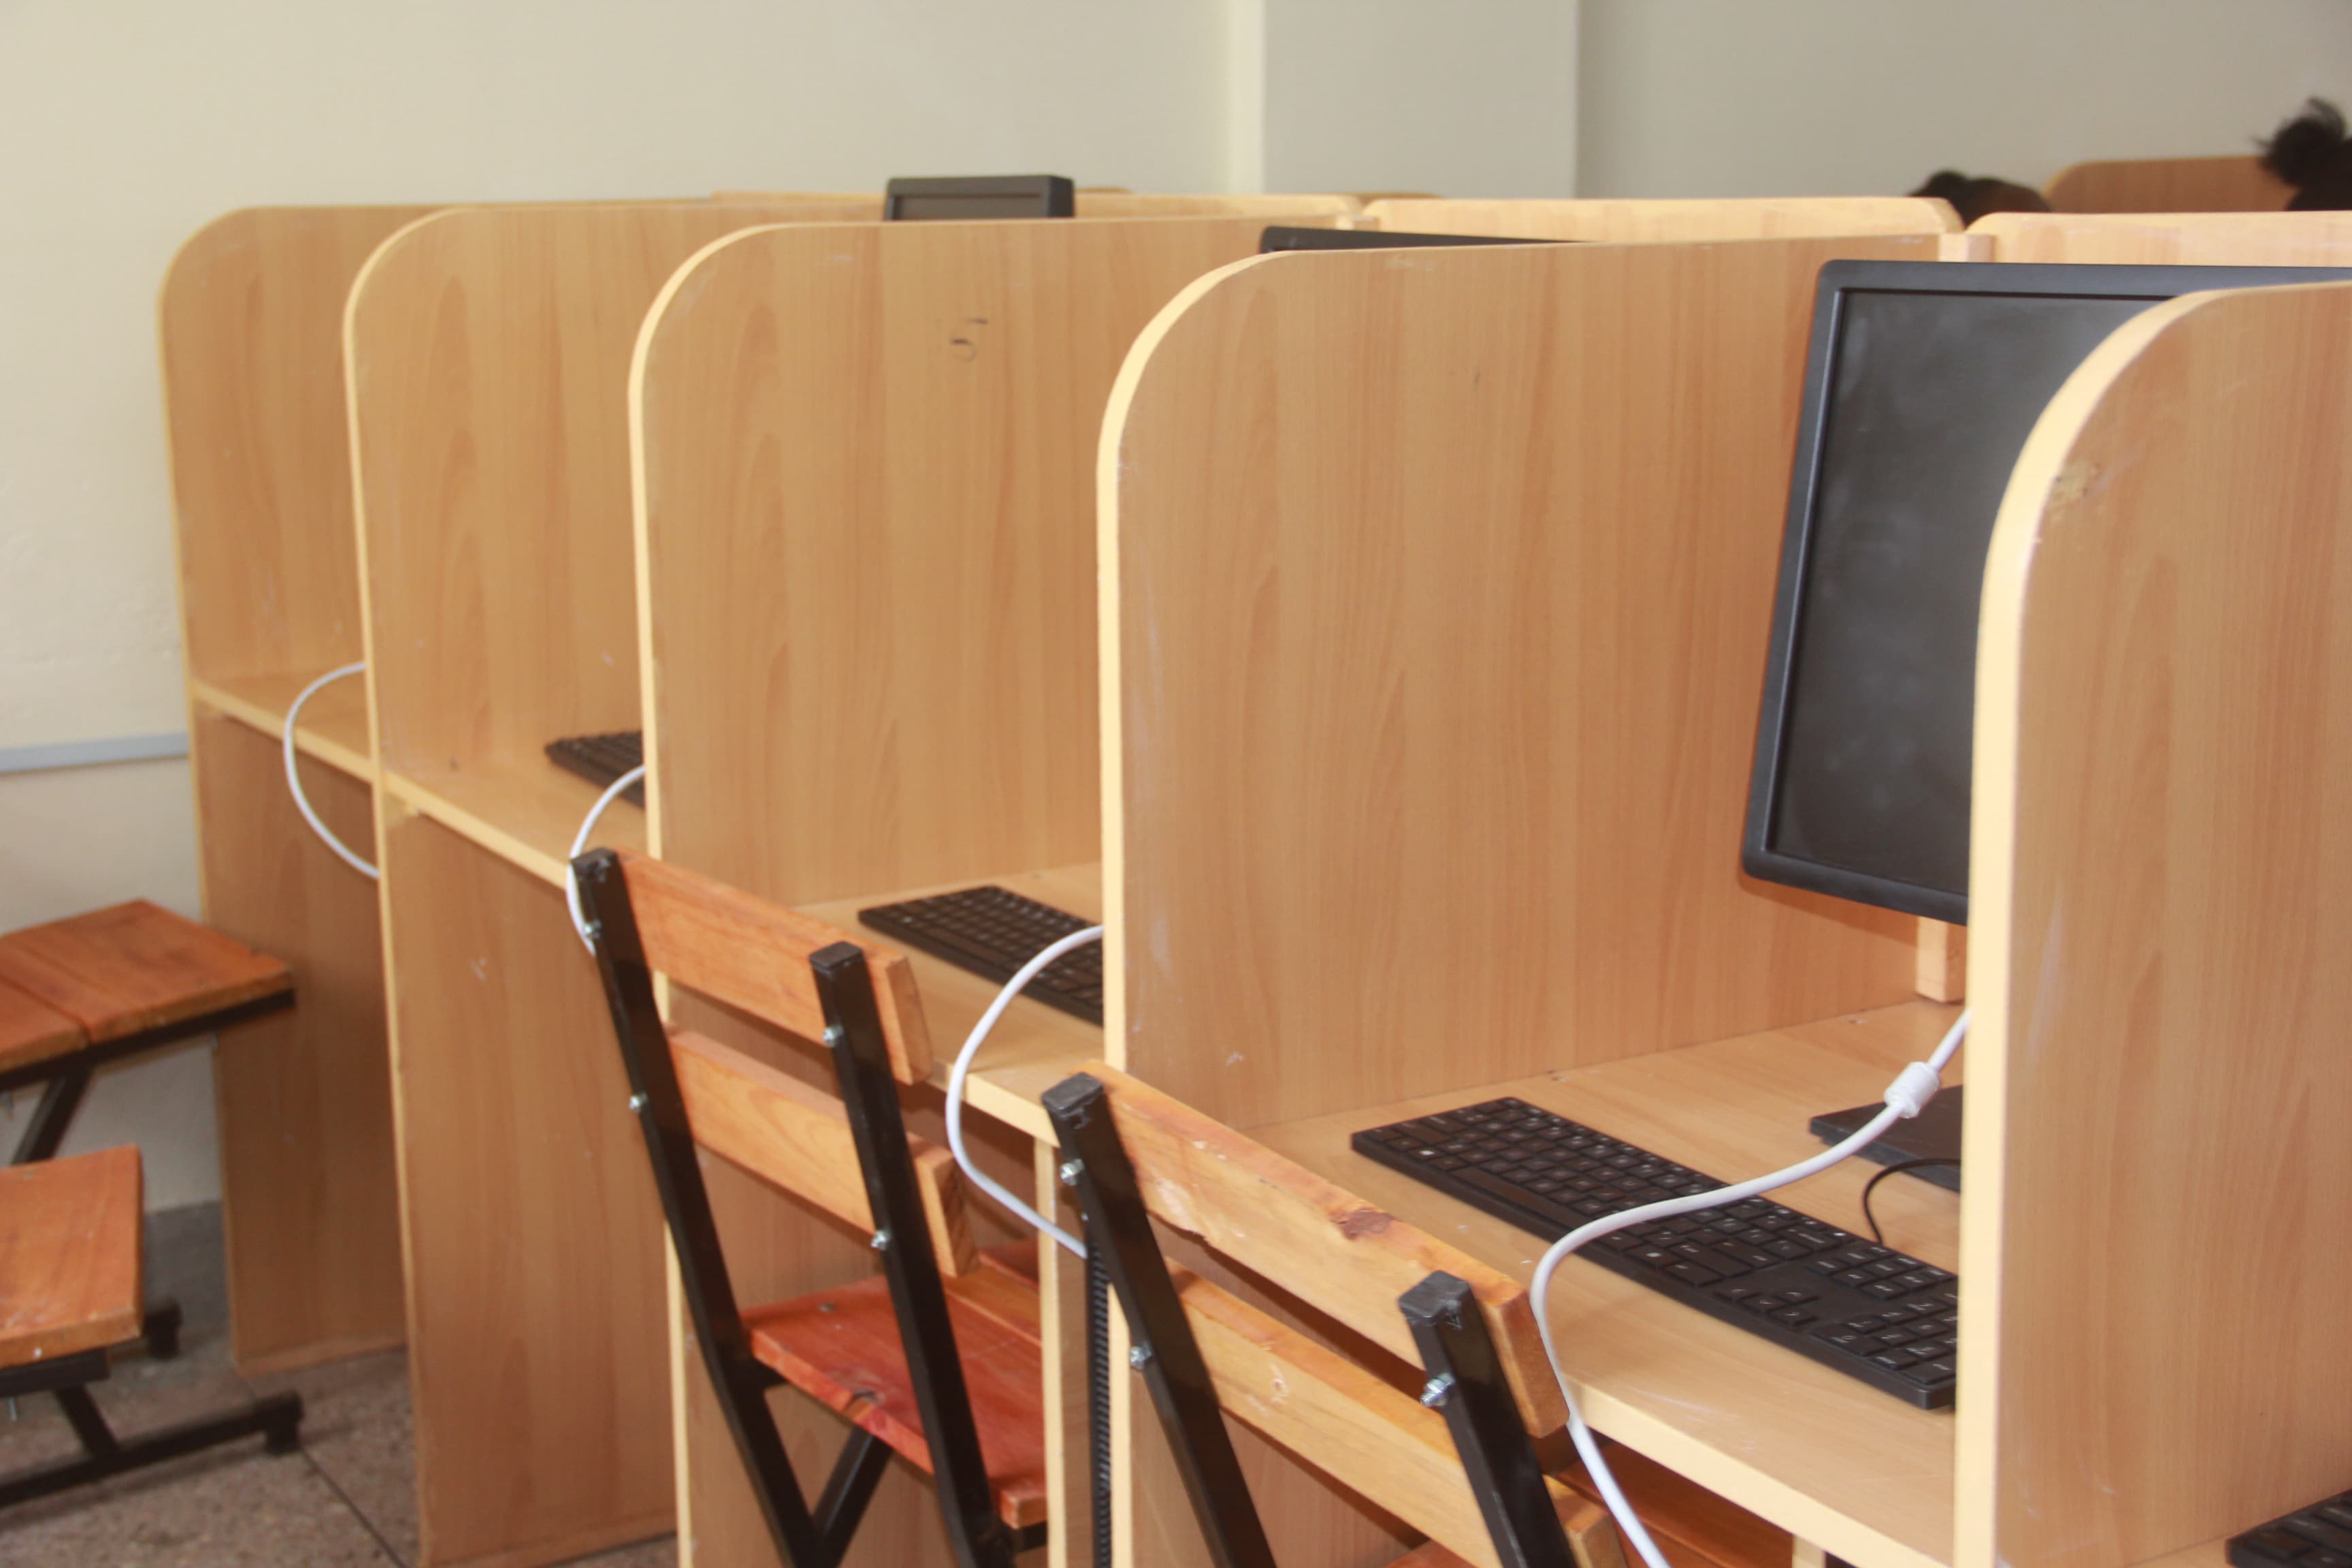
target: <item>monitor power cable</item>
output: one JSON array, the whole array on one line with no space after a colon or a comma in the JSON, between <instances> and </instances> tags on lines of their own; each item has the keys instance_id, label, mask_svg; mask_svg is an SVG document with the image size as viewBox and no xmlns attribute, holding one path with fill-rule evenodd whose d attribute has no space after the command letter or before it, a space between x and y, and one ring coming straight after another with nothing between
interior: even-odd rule
<instances>
[{"instance_id":1,"label":"monitor power cable","mask_svg":"<svg viewBox=\"0 0 2352 1568\"><path fill-rule=\"evenodd\" d=\"M379 868L346 846L324 823L309 802L298 772L297 725L301 710L320 689L335 681L366 670L362 660L331 669L308 684L289 706L285 716L281 739L284 772L291 797L306 823L320 839L348 866L373 879L380 878Z\"/></svg>"},{"instance_id":2,"label":"monitor power cable","mask_svg":"<svg viewBox=\"0 0 2352 1568\"><path fill-rule=\"evenodd\" d=\"M586 851L591 835L610 804L628 788L646 778L647 766L641 764L622 773L608 785L585 815L572 843L565 861L564 888L568 914L582 942L593 954L594 948L572 863Z\"/></svg>"}]
</instances>

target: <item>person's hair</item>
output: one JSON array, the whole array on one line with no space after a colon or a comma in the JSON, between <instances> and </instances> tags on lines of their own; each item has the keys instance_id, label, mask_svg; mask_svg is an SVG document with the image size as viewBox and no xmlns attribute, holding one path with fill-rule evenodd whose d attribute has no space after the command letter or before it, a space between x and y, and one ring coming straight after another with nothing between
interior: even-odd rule
<instances>
[{"instance_id":1,"label":"person's hair","mask_svg":"<svg viewBox=\"0 0 2352 1568\"><path fill-rule=\"evenodd\" d=\"M2048 213L2051 209L2044 196L2033 188L1991 176L1969 176L1948 168L1933 174L1920 187L1908 194L1914 196L1941 198L1954 207L1965 227L1987 214L2001 212Z\"/></svg>"},{"instance_id":2,"label":"person's hair","mask_svg":"<svg viewBox=\"0 0 2352 1568\"><path fill-rule=\"evenodd\" d=\"M2308 100L2301 113L2283 123L2263 146L2262 163L2296 193L2288 204L2289 210L2352 210L2352 140L2347 140L2346 117L2335 104L2315 98Z\"/></svg>"}]
</instances>

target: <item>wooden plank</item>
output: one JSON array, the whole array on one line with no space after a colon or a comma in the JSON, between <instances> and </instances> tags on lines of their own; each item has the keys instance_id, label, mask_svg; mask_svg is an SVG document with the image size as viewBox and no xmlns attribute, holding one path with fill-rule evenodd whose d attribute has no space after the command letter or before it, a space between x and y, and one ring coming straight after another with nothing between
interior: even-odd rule
<instances>
[{"instance_id":1,"label":"wooden plank","mask_svg":"<svg viewBox=\"0 0 2352 1568\"><path fill-rule=\"evenodd\" d=\"M137 1148L123 1146L85 1154L0 1169L0 1367L16 1367L137 1339L142 1326L141 1268L142 1175Z\"/></svg>"},{"instance_id":2,"label":"wooden plank","mask_svg":"<svg viewBox=\"0 0 2352 1568\"><path fill-rule=\"evenodd\" d=\"M2352 1112L2352 978L2328 958L2352 932L2352 837L2340 807L2352 766L2352 288L2339 285L2179 299L2127 322L2085 362L2042 418L2012 476L1988 557L1977 700L1972 882L1973 1004L1959 1413L1959 1564L2119 1568L2241 1530L2340 1489L2352 1468L2352 1347L2340 1331L2352 1279L2352 1144L2330 1131Z\"/></svg>"},{"instance_id":3,"label":"wooden plank","mask_svg":"<svg viewBox=\"0 0 2352 1568\"><path fill-rule=\"evenodd\" d=\"M1559 1430L1567 1415L1522 1283L1117 1069L1093 1062L1085 1068L1108 1089L1115 1122L1155 1217L1202 1241L1217 1254L1269 1280L1412 1364L1420 1354L1397 1301L1433 1272L1449 1272L1472 1286L1529 1431L1539 1434Z\"/></svg>"},{"instance_id":4,"label":"wooden plank","mask_svg":"<svg viewBox=\"0 0 2352 1568\"><path fill-rule=\"evenodd\" d=\"M188 672L199 679L326 669L361 658L360 592L342 387L342 318L351 283L381 241L432 209L425 206L259 207L226 214L188 238L173 260L159 301L159 331Z\"/></svg>"},{"instance_id":5,"label":"wooden plank","mask_svg":"<svg viewBox=\"0 0 2352 1568\"><path fill-rule=\"evenodd\" d=\"M672 1032L672 1053L697 1143L791 1194L870 1234L875 1228L856 1150L842 1101L691 1030ZM917 1179L940 1268L950 1277L969 1273L978 1255L965 1220L961 1176L949 1152L910 1137Z\"/></svg>"},{"instance_id":6,"label":"wooden plank","mask_svg":"<svg viewBox=\"0 0 2352 1568\"><path fill-rule=\"evenodd\" d=\"M1223 1408L1284 1448L1480 1568L1500 1568L1500 1562L1443 1416L1380 1378L1188 1271L1175 1269L1178 1289ZM1586 1539L1588 1563L1601 1510L1558 1482L1547 1480L1556 1505Z\"/></svg>"},{"instance_id":7,"label":"wooden plank","mask_svg":"<svg viewBox=\"0 0 2352 1568\"><path fill-rule=\"evenodd\" d=\"M492 855L560 890L569 878L568 850L602 791L591 782L534 756L442 774L425 784L389 770L377 775L382 792L412 810L429 816ZM603 815L588 847L634 850L644 847L646 821L641 808L617 798Z\"/></svg>"},{"instance_id":8,"label":"wooden plank","mask_svg":"<svg viewBox=\"0 0 2352 1568\"><path fill-rule=\"evenodd\" d=\"M1367 226L1405 231L1580 241L1689 241L1872 235L1917 236L1958 229L1956 217L1943 203L1910 197L1789 197L1722 199L1528 199L1396 198L1372 202L1364 212Z\"/></svg>"},{"instance_id":9,"label":"wooden plank","mask_svg":"<svg viewBox=\"0 0 2352 1568\"><path fill-rule=\"evenodd\" d=\"M1591 1265L1572 1260L1556 1277L1549 1301L1566 1369L1595 1429L1768 1521L1855 1563L1882 1568L1932 1568L1953 1562L1953 1416L1911 1408L1844 1375ZM1519 1279L1530 1278L1544 1241L1352 1152L1348 1141L1355 1130L1507 1094L1520 1098L1727 1181L1777 1169L1820 1150L1806 1124L1814 1113L1870 1101L1906 1062L1922 1058L1949 1025L1956 1010L1915 1001L1875 1012L1328 1115L1254 1133L1275 1151ZM1922 1182L1896 1179L1881 1185L1873 1202L1891 1245L1947 1268L1958 1264L1959 1196ZM1776 1200L1842 1228L1861 1229L1859 1194L1875 1167L1853 1161L1775 1194Z\"/></svg>"},{"instance_id":10,"label":"wooden plank","mask_svg":"<svg viewBox=\"0 0 2352 1568\"><path fill-rule=\"evenodd\" d=\"M366 682L355 675L320 689L305 706L297 727L298 752L352 778L373 784L374 770L366 709ZM216 682L190 679L188 689L192 707L227 716L272 741L282 741L285 712L315 676L302 674L234 677ZM210 827L209 819L200 818L200 831Z\"/></svg>"},{"instance_id":11,"label":"wooden plank","mask_svg":"<svg viewBox=\"0 0 2352 1568\"><path fill-rule=\"evenodd\" d=\"M1994 260L2032 262L2252 266L2256 265L2352 266L2352 213L2246 213L2090 216L2004 214L1981 218L1969 232L1991 241Z\"/></svg>"},{"instance_id":12,"label":"wooden plank","mask_svg":"<svg viewBox=\"0 0 2352 1568\"><path fill-rule=\"evenodd\" d=\"M523 1558L562 1542L623 1530L658 1533L673 1510L662 1218L600 984L555 890L425 818L389 816L382 837L388 983L392 1004L423 1561L438 1565L509 1553Z\"/></svg>"},{"instance_id":13,"label":"wooden plank","mask_svg":"<svg viewBox=\"0 0 2352 1568\"><path fill-rule=\"evenodd\" d=\"M1352 216L1361 211L1362 202L1349 194L1310 195L1271 193L1179 194L1080 190L1076 196L1076 216L1080 219L1154 218L1191 216L1245 216L1266 222L1320 226L1322 222Z\"/></svg>"},{"instance_id":14,"label":"wooden plank","mask_svg":"<svg viewBox=\"0 0 2352 1568\"><path fill-rule=\"evenodd\" d=\"M234 1351L241 1372L272 1371L399 1343L405 1333L398 1199L377 886L339 861L300 819L285 788L279 746L240 722L199 710L193 727L193 764L208 918L227 934L284 957L296 980L299 1006L235 1028L213 1057ZM313 807L345 842L373 854L374 805L369 784L304 758L301 773Z\"/></svg>"},{"instance_id":15,"label":"wooden plank","mask_svg":"<svg viewBox=\"0 0 2352 1568\"><path fill-rule=\"evenodd\" d=\"M922 1081L931 1070L931 1054L919 996L906 959L887 948L856 942L846 931L667 862L636 854L624 854L622 865L641 940L651 967L686 986L753 1015L813 1042L822 1039L826 1026L809 961L817 951L846 942L864 948L893 1074L902 1085Z\"/></svg>"},{"instance_id":16,"label":"wooden plank","mask_svg":"<svg viewBox=\"0 0 2352 1568\"><path fill-rule=\"evenodd\" d=\"M78 1023L26 991L0 979L0 1068L13 1068L70 1053L88 1044L88 1037Z\"/></svg>"},{"instance_id":17,"label":"wooden plank","mask_svg":"<svg viewBox=\"0 0 2352 1568\"><path fill-rule=\"evenodd\" d=\"M2085 162L2068 166L2051 178L2044 191L2053 211L2064 214L2275 212L2283 209L2294 193L2252 154L2220 156Z\"/></svg>"},{"instance_id":18,"label":"wooden plank","mask_svg":"<svg viewBox=\"0 0 2352 1568\"><path fill-rule=\"evenodd\" d=\"M743 1314L756 1356L797 1386L861 1428L875 1433L927 1476L933 1468L886 1283L870 1279L789 1302L751 1309ZM1003 1520L1017 1529L1045 1521L1046 1503L1039 1342L950 1292L949 1310L985 1465Z\"/></svg>"},{"instance_id":19,"label":"wooden plank","mask_svg":"<svg viewBox=\"0 0 2352 1568\"><path fill-rule=\"evenodd\" d=\"M1919 994L1930 1001L1957 1004L1966 998L1967 927L1924 919L1919 921L1916 985Z\"/></svg>"},{"instance_id":20,"label":"wooden plank","mask_svg":"<svg viewBox=\"0 0 2352 1568\"><path fill-rule=\"evenodd\" d=\"M283 962L145 900L137 900L0 935L0 977L77 1021L94 1044L183 1024L199 1027L205 1016L291 991L293 980Z\"/></svg>"},{"instance_id":21,"label":"wooden plank","mask_svg":"<svg viewBox=\"0 0 2352 1568\"><path fill-rule=\"evenodd\" d=\"M1237 1129L1631 1056L1910 996L1914 921L1744 880L1738 859L1815 277L1831 258L1933 258L1935 236L1675 246L1574 246L1264 258L1202 279L1139 342L1110 405L1101 452L1108 1030L1113 1063Z\"/></svg>"}]
</instances>

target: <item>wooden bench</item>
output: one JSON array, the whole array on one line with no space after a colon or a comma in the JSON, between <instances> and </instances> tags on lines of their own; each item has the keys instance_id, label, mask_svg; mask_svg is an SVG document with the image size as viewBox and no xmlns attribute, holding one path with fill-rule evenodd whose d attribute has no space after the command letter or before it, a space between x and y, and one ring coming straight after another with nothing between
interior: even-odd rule
<instances>
[{"instance_id":1,"label":"wooden bench","mask_svg":"<svg viewBox=\"0 0 2352 1568\"><path fill-rule=\"evenodd\" d=\"M145 1340L152 1353L164 1357L176 1352L178 1317L142 1313L141 1303L142 1176L138 1150L125 1147L0 1169L0 1398L53 1393L85 1450L82 1456L0 1478L0 1508L258 1434L271 1454L297 1448L302 1407L298 1395L278 1394L229 1414L196 1420L126 1440L115 1436L89 1393L89 1385L110 1376L111 1352Z\"/></svg>"},{"instance_id":2,"label":"wooden bench","mask_svg":"<svg viewBox=\"0 0 2352 1568\"><path fill-rule=\"evenodd\" d=\"M290 1005L294 983L284 963L143 900L132 901L0 935L0 1092L44 1082L47 1088L12 1158L17 1165L54 1155L98 1068Z\"/></svg>"}]
</instances>

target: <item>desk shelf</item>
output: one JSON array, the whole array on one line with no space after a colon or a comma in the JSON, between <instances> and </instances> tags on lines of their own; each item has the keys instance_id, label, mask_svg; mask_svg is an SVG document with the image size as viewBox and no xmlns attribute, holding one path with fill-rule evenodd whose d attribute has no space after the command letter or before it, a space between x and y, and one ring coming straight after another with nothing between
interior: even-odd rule
<instances>
[{"instance_id":1,"label":"desk shelf","mask_svg":"<svg viewBox=\"0 0 2352 1568\"><path fill-rule=\"evenodd\" d=\"M329 685L310 699L297 727L297 751L350 777L370 781L375 773L367 720L364 678L355 676ZM303 689L324 669L310 674L262 675L201 679L191 677L188 685L190 699L282 744L285 715Z\"/></svg>"},{"instance_id":2,"label":"desk shelf","mask_svg":"<svg viewBox=\"0 0 2352 1568\"><path fill-rule=\"evenodd\" d=\"M432 818L496 857L559 889L566 883L569 847L602 791L598 786L539 757L481 761L427 781L388 769L382 777L385 793L412 811ZM595 846L642 851L646 846L644 809L618 797L606 809L593 837Z\"/></svg>"}]
</instances>

